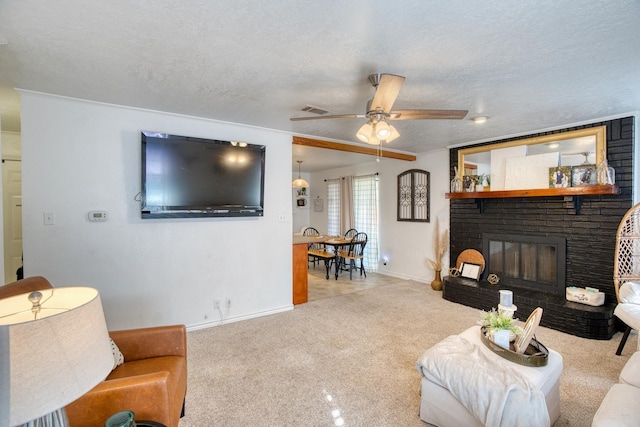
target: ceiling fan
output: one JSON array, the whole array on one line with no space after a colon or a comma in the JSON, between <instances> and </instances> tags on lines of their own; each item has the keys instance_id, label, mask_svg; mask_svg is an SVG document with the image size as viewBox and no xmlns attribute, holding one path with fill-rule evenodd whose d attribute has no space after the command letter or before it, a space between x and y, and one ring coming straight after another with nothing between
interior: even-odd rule
<instances>
[{"instance_id":1,"label":"ceiling fan","mask_svg":"<svg viewBox=\"0 0 640 427\"><path fill-rule=\"evenodd\" d=\"M397 120L449 119L457 120L462 119L467 115L468 110L435 110L419 109L391 110L406 77L389 74L371 74L367 79L376 89L373 99L368 101L365 114L346 114L309 117L299 117L289 118L293 121L350 118L367 118L368 120L358 131L356 135L361 141L374 145L378 145L383 141L389 142L400 136L397 130L386 121Z\"/></svg>"}]
</instances>

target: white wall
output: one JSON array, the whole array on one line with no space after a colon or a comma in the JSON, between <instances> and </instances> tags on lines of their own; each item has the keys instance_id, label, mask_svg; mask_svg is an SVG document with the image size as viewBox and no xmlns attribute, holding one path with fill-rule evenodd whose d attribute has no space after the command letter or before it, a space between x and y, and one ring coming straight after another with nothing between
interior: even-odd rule
<instances>
[{"instance_id":1,"label":"white wall","mask_svg":"<svg viewBox=\"0 0 640 427\"><path fill-rule=\"evenodd\" d=\"M109 330L179 323L196 328L218 323L220 315L213 307L215 299L231 298L231 308L222 312L227 322L292 309L291 228L291 136L284 133L240 125L27 92L23 92L21 99L23 178L23 223L25 276L44 275L57 287L87 285L100 290ZM218 218L141 220L140 205L135 199L140 190L140 130L147 130L207 138L237 140L266 145L265 216L260 218ZM108 211L107 222L89 222L87 215L92 210ZM55 225L43 225L44 211L55 212ZM284 223L277 220L280 215L286 216Z\"/></svg>"},{"instance_id":2,"label":"white wall","mask_svg":"<svg viewBox=\"0 0 640 427\"><path fill-rule=\"evenodd\" d=\"M292 215L293 233L299 233L302 228L310 225L310 210L313 210L313 205L308 204L310 203L309 193L307 193L306 199L307 205L303 207L297 207L297 201L298 197L296 192L300 189L295 188L291 188L292 200ZM309 182L310 178L310 173L301 173L300 176ZM298 176L297 170L292 176L291 181L295 180ZM306 192L309 192L311 188L307 188Z\"/></svg>"},{"instance_id":3,"label":"white wall","mask_svg":"<svg viewBox=\"0 0 640 427\"><path fill-rule=\"evenodd\" d=\"M330 170L311 174L311 202L319 196L324 200L324 209L322 213L315 213L311 208L310 217L311 226L317 227L321 234L327 232L326 187L324 180L351 175L355 176L379 172L380 214L379 222L380 256L378 272L397 277L425 282L430 282L434 277L434 273L425 266L426 257L434 258L433 239L434 227L436 216L439 220L441 231L449 227L449 203L444 194L449 191L449 150L439 150L434 152L419 155L415 162L410 162L384 158L378 163L372 156L372 162L355 166ZM430 172L430 202L431 214L429 223L419 222L397 222L397 175L409 169L421 169ZM382 261L385 255L390 260L385 267ZM448 253L443 261L443 265L448 266Z\"/></svg>"}]
</instances>

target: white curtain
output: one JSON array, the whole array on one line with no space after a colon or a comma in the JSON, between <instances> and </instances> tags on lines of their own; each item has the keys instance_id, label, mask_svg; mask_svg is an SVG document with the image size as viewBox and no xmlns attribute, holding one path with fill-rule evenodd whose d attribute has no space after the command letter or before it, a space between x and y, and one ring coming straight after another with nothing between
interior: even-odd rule
<instances>
[{"instance_id":1,"label":"white curtain","mask_svg":"<svg viewBox=\"0 0 640 427\"><path fill-rule=\"evenodd\" d=\"M353 176L348 176L341 179L340 192L340 208L341 206L340 215L340 226L341 230L340 235L344 235L346 231L352 228L355 228L354 222L354 205L353 182Z\"/></svg>"}]
</instances>

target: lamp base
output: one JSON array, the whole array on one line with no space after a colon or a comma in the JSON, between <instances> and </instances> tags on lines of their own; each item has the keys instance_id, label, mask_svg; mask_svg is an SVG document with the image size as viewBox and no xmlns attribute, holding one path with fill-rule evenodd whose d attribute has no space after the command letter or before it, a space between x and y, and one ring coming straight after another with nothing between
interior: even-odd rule
<instances>
[{"instance_id":1,"label":"lamp base","mask_svg":"<svg viewBox=\"0 0 640 427\"><path fill-rule=\"evenodd\" d=\"M41 417L30 421L17 427L69 427L69 422L64 407L45 415Z\"/></svg>"}]
</instances>

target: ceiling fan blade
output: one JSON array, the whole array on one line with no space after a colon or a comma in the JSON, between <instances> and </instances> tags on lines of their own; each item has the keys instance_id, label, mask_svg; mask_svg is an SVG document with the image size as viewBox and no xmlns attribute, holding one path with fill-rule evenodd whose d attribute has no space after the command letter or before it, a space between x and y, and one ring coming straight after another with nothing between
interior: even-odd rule
<instances>
[{"instance_id":1,"label":"ceiling fan blade","mask_svg":"<svg viewBox=\"0 0 640 427\"><path fill-rule=\"evenodd\" d=\"M395 101L404 82L405 77L388 74L381 74L379 82L375 94L370 106L371 111L381 108L386 112L390 111Z\"/></svg>"},{"instance_id":2,"label":"ceiling fan blade","mask_svg":"<svg viewBox=\"0 0 640 427\"><path fill-rule=\"evenodd\" d=\"M350 118L365 118L365 115L361 114L345 114L343 115L335 115L323 116L301 117L295 117L289 119L292 121L316 120L327 119Z\"/></svg>"},{"instance_id":3,"label":"ceiling fan blade","mask_svg":"<svg viewBox=\"0 0 640 427\"><path fill-rule=\"evenodd\" d=\"M467 114L469 110L437 110L415 109L410 109L406 110L397 110L391 111L389 119L394 120L410 120L433 119L463 119Z\"/></svg>"}]
</instances>

